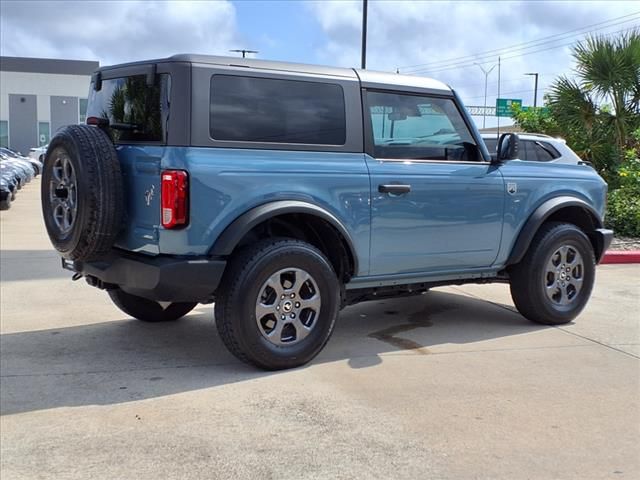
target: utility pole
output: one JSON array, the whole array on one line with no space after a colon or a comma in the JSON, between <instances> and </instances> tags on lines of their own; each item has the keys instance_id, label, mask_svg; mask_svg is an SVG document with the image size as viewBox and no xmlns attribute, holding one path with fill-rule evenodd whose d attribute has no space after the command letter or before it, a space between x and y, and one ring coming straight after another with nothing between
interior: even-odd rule
<instances>
[{"instance_id":1,"label":"utility pole","mask_svg":"<svg viewBox=\"0 0 640 480\"><path fill-rule=\"evenodd\" d=\"M488 77L491 72L497 65L498 64L494 64L489 70L485 70L485 69L480 63L474 62L475 66L476 65L481 69L485 76L484 102L483 119L483 129L485 128L486 124L486 118L487 98L487 87Z\"/></svg>"},{"instance_id":2,"label":"utility pole","mask_svg":"<svg viewBox=\"0 0 640 480\"><path fill-rule=\"evenodd\" d=\"M525 73L526 76L534 76L535 78L534 94L534 98L533 107L536 108L537 106L537 99L538 83L538 79L539 73Z\"/></svg>"},{"instance_id":3,"label":"utility pole","mask_svg":"<svg viewBox=\"0 0 640 480\"><path fill-rule=\"evenodd\" d=\"M500 98L501 75L501 58L499 55L498 60L498 93L497 98ZM497 109L496 107L497 127L497 137L499 140L500 134L500 118L497 114ZM497 103L496 106L497 108Z\"/></svg>"},{"instance_id":4,"label":"utility pole","mask_svg":"<svg viewBox=\"0 0 640 480\"><path fill-rule=\"evenodd\" d=\"M367 30L367 20L368 0L363 0L363 5L362 28L362 33L361 56L361 68L366 70L366 52Z\"/></svg>"},{"instance_id":5,"label":"utility pole","mask_svg":"<svg viewBox=\"0 0 640 480\"><path fill-rule=\"evenodd\" d=\"M229 52L238 53L242 53L242 58L245 58L247 53L250 53L255 54L259 53L258 51L245 49L231 49L233 50L229 50Z\"/></svg>"}]
</instances>

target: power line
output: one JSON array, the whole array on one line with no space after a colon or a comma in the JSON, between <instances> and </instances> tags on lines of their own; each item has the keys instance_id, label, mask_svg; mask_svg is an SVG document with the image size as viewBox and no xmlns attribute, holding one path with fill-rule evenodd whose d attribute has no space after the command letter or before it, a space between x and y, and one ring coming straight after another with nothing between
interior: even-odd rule
<instances>
[{"instance_id":1,"label":"power line","mask_svg":"<svg viewBox=\"0 0 640 480\"><path fill-rule=\"evenodd\" d=\"M463 62L445 67L435 67L432 69L421 69L408 73L413 74L427 73L431 74L454 69L465 68L472 66L476 63L481 63L483 66L492 61L491 59L478 62ZM528 52L524 52L513 55L502 57L502 60L506 60L510 59L538 53L568 46L575 45L580 40L552 46L541 49L533 50ZM602 36L609 36L633 30L639 28L640 24L636 24L627 28L614 32L610 32Z\"/></svg>"},{"instance_id":2,"label":"power line","mask_svg":"<svg viewBox=\"0 0 640 480\"><path fill-rule=\"evenodd\" d=\"M638 18L627 18L630 17L636 17L640 15L640 11L604 21L545 37L502 48L494 49L463 56L437 61L420 64L404 66L398 67L401 69L407 69L412 70L418 67L424 67L429 66L433 68L437 68L453 62L458 63L462 60L466 62L472 60L477 60L490 54L495 57L496 53L511 53L510 50L518 50L530 48L560 40L562 39L556 37L574 36L589 33L636 20ZM589 31L581 32L598 26L600 27ZM628 19L618 22L616 21L626 18Z\"/></svg>"}]
</instances>

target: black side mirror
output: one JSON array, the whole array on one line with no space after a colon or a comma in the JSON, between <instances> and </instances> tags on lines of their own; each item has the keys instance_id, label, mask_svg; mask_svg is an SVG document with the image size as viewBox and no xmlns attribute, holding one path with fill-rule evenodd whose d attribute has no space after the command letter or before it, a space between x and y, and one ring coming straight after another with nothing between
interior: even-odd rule
<instances>
[{"instance_id":1,"label":"black side mirror","mask_svg":"<svg viewBox=\"0 0 640 480\"><path fill-rule=\"evenodd\" d=\"M505 133L500 136L497 147L497 151L496 160L500 162L511 160L519 158L519 138L517 134L513 133Z\"/></svg>"}]
</instances>

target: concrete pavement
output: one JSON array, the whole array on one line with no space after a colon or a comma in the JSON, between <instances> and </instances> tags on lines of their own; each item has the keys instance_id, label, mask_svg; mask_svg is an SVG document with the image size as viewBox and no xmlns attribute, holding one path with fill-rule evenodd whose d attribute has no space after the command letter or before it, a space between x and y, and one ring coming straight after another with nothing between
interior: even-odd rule
<instances>
[{"instance_id":1,"label":"concrete pavement","mask_svg":"<svg viewBox=\"0 0 640 480\"><path fill-rule=\"evenodd\" d=\"M317 359L302 369L273 373L260 372L240 363L225 350L215 331L212 306L200 306L178 323L153 325L129 319L112 305L105 293L69 278L50 246L40 217L37 180L21 191L11 210L0 214L0 475L2 479L231 478L235 479L372 478L640 479L640 265L610 265L599 267L594 295L587 309L574 323L557 328L531 324L515 312L505 285L438 288L420 297L366 303L344 309L332 339Z\"/></svg>"}]
</instances>

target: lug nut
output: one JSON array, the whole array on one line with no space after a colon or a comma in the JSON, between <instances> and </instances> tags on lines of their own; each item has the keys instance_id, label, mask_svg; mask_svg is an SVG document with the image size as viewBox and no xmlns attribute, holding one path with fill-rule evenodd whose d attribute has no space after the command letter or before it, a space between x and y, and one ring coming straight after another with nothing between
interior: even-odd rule
<instances>
[{"instance_id":1,"label":"lug nut","mask_svg":"<svg viewBox=\"0 0 640 480\"><path fill-rule=\"evenodd\" d=\"M281 299L284 299L285 297L285 296L283 293L281 296Z\"/></svg>"},{"instance_id":2,"label":"lug nut","mask_svg":"<svg viewBox=\"0 0 640 480\"><path fill-rule=\"evenodd\" d=\"M281 315L281 319L284 320L286 319L286 317L283 313L283 315Z\"/></svg>"},{"instance_id":3,"label":"lug nut","mask_svg":"<svg viewBox=\"0 0 640 480\"><path fill-rule=\"evenodd\" d=\"M295 313L291 313L290 317L293 319L295 319L296 316Z\"/></svg>"},{"instance_id":4,"label":"lug nut","mask_svg":"<svg viewBox=\"0 0 640 480\"><path fill-rule=\"evenodd\" d=\"M295 305L296 308L300 308L301 305L300 302L296 302Z\"/></svg>"},{"instance_id":5,"label":"lug nut","mask_svg":"<svg viewBox=\"0 0 640 480\"><path fill-rule=\"evenodd\" d=\"M295 296L295 293L291 293L290 296L292 298L296 297Z\"/></svg>"},{"instance_id":6,"label":"lug nut","mask_svg":"<svg viewBox=\"0 0 640 480\"><path fill-rule=\"evenodd\" d=\"M280 308L280 307L278 304L276 307L276 310L279 310Z\"/></svg>"}]
</instances>

